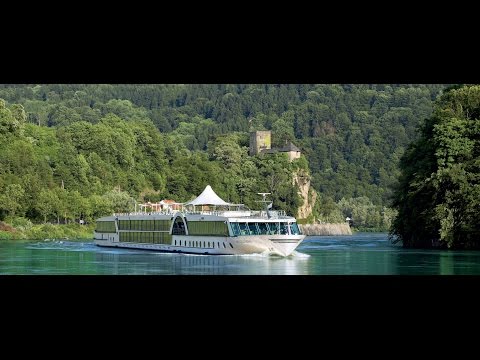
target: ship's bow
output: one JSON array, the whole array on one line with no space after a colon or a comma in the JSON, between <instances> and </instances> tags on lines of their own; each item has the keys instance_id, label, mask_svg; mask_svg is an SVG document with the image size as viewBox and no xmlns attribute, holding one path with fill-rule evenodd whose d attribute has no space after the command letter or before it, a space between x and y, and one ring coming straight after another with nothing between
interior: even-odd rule
<instances>
[{"instance_id":1,"label":"ship's bow","mask_svg":"<svg viewBox=\"0 0 480 360\"><path fill-rule=\"evenodd\" d=\"M298 247L305 237L305 235L291 235L287 237L285 236L280 236L270 239L279 255L284 256L288 256L292 254L294 250Z\"/></svg>"}]
</instances>

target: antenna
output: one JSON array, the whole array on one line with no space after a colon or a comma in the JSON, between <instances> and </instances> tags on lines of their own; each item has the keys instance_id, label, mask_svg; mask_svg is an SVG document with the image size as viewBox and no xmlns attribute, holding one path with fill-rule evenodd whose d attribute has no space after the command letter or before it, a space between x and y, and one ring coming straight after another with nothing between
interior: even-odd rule
<instances>
[{"instance_id":1,"label":"antenna","mask_svg":"<svg viewBox=\"0 0 480 360\"><path fill-rule=\"evenodd\" d=\"M270 220L271 216L271 215L269 211L269 210L272 206L272 202L267 200L266 201L266 196L272 193L256 193L263 196L262 200L256 201L259 202L264 203L265 209L267 216ZM268 205L266 204L270 202L270 204Z\"/></svg>"},{"instance_id":2,"label":"antenna","mask_svg":"<svg viewBox=\"0 0 480 360\"><path fill-rule=\"evenodd\" d=\"M266 197L266 195L272 194L270 193L256 193L263 196L262 200L258 202L267 202Z\"/></svg>"}]
</instances>

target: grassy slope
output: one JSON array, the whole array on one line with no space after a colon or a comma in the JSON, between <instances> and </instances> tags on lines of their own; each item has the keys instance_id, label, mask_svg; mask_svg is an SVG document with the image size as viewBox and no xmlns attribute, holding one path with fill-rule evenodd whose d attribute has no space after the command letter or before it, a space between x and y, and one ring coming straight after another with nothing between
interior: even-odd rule
<instances>
[{"instance_id":1,"label":"grassy slope","mask_svg":"<svg viewBox=\"0 0 480 360\"><path fill-rule=\"evenodd\" d=\"M64 225L42 224L40 225L34 225L29 228L17 228L13 231L8 231L0 230L0 240L32 239L32 240L55 239L66 239L70 240L75 239L93 239L94 224L85 225L73 224Z\"/></svg>"}]
</instances>

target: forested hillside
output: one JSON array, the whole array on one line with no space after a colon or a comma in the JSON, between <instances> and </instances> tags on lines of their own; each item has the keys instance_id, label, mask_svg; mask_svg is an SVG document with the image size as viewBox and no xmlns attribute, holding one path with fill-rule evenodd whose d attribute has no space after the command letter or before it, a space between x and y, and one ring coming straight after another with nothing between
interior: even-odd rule
<instances>
[{"instance_id":1,"label":"forested hillside","mask_svg":"<svg viewBox=\"0 0 480 360\"><path fill-rule=\"evenodd\" d=\"M0 219L23 216L35 221L66 221L81 218L92 219L107 211L127 209L136 201L170 198L183 202L200 193L209 183L219 195L232 202L243 202L254 208L256 193L262 191L273 192L275 206L294 214L301 202L291 179L291 172L296 168L310 169L313 187L320 193L314 216L325 221L339 221L350 215L362 226L386 227L391 216L389 208L391 189L399 175L398 163L408 144L416 138L415 127L432 114L432 101L445 89L443 85L150 85L49 85L0 85L0 130ZM262 129L272 130L273 146L280 146L290 139L302 150L304 157L290 164L282 154L248 157L248 131Z\"/></svg>"}]
</instances>

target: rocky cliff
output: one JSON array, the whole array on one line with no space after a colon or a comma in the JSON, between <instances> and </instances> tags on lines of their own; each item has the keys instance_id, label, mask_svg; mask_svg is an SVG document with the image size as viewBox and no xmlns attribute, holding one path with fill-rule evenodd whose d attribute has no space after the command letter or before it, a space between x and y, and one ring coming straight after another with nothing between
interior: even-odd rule
<instances>
[{"instance_id":1,"label":"rocky cliff","mask_svg":"<svg viewBox=\"0 0 480 360\"><path fill-rule=\"evenodd\" d=\"M293 183L297 185L299 189L299 194L303 200L303 205L299 207L297 217L297 219L306 219L312 214L317 198L317 193L311 186L311 178L309 173L304 170L299 170L293 174ZM352 235L351 229L348 223L314 223L310 224L306 224L300 225L301 231L306 235ZM315 222L315 218L311 218L311 222Z\"/></svg>"},{"instance_id":2,"label":"rocky cliff","mask_svg":"<svg viewBox=\"0 0 480 360\"><path fill-rule=\"evenodd\" d=\"M311 178L309 173L302 169L297 172L293 174L293 183L297 185L299 189L299 194L303 200L303 205L299 207L297 217L299 219L305 219L311 215L317 198L317 194L315 190L311 186Z\"/></svg>"}]
</instances>

